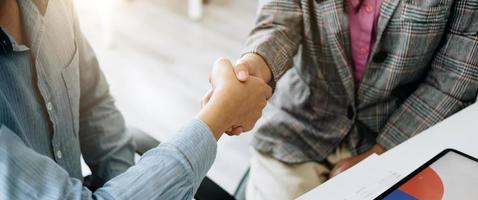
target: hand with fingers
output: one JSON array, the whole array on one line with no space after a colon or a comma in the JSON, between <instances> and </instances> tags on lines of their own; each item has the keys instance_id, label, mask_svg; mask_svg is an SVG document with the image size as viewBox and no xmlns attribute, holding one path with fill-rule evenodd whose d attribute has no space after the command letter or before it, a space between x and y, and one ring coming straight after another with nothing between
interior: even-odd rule
<instances>
[{"instance_id":1,"label":"hand with fingers","mask_svg":"<svg viewBox=\"0 0 478 200\"><path fill-rule=\"evenodd\" d=\"M241 82L245 82L251 79L262 79L266 84L270 82L272 78L272 74L270 69L262 57L256 54L252 53L248 53L239 59L233 67L237 79ZM248 130L241 126L232 126L227 129L226 132L229 135L239 135L244 132ZM202 103L203 101L203 106L208 103L211 97L214 92L214 88L212 87L203 98Z\"/></svg>"},{"instance_id":2,"label":"hand with fingers","mask_svg":"<svg viewBox=\"0 0 478 200\"><path fill-rule=\"evenodd\" d=\"M238 80L241 81L247 81L250 76L256 77L261 79L268 83L271 81L272 77L272 73L269 67L265 61L260 55L252 53L247 53L249 54L246 54L237 61L234 67L234 71L236 74Z\"/></svg>"},{"instance_id":3,"label":"hand with fingers","mask_svg":"<svg viewBox=\"0 0 478 200\"><path fill-rule=\"evenodd\" d=\"M222 58L216 61L210 76L211 90L203 99L203 107L197 117L208 125L217 139L226 131L230 131L229 134L239 134L243 132L251 130L254 126L257 120L261 117L263 108L267 105L267 100L272 96L272 89L268 86L264 80L256 77L248 77L246 81L241 82L236 77L232 63L226 59Z\"/></svg>"},{"instance_id":4,"label":"hand with fingers","mask_svg":"<svg viewBox=\"0 0 478 200\"><path fill-rule=\"evenodd\" d=\"M353 157L341 160L336 164L329 174L329 177L332 178L338 175L343 172L359 163L366 158L374 153L379 155L385 152L385 151L382 146L378 145L380 144L375 144L373 147L368 150L360 154L353 156Z\"/></svg>"}]
</instances>

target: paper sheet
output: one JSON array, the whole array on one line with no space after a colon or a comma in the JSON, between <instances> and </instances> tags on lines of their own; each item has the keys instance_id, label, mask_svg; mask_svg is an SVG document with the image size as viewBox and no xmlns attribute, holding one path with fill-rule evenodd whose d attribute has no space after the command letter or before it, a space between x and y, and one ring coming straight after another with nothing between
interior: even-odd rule
<instances>
[{"instance_id":1,"label":"paper sheet","mask_svg":"<svg viewBox=\"0 0 478 200\"><path fill-rule=\"evenodd\" d=\"M302 196L297 199L300 200L314 200L319 199L336 200L362 200L373 199L404 177L402 174L391 170L392 168L386 166L380 161L380 157L374 153L362 162L332 179ZM349 178L353 176L353 178Z\"/></svg>"}]
</instances>

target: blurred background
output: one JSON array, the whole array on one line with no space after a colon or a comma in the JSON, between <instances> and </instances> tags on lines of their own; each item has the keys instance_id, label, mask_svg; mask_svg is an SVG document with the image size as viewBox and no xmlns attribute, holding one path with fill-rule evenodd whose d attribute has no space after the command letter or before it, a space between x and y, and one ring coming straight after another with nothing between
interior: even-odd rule
<instances>
[{"instance_id":1,"label":"blurred background","mask_svg":"<svg viewBox=\"0 0 478 200\"><path fill-rule=\"evenodd\" d=\"M102 68L110 84L112 93L129 126L133 126L143 130L162 141L169 138L199 111L201 97L209 90L208 75L214 61L221 56L235 60L239 57L247 36L254 23L257 0L209 0L205 2L197 0L77 0L76 7L84 34L95 50ZM219 142L216 160L208 176L232 194L249 164L249 143L253 134L245 134L237 137L224 136Z\"/></svg>"}]
</instances>

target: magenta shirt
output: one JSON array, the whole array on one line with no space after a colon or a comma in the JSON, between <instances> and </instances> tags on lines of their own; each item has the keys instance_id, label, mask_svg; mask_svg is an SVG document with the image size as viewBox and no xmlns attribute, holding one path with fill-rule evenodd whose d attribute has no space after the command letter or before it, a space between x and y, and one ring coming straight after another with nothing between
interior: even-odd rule
<instances>
[{"instance_id":1,"label":"magenta shirt","mask_svg":"<svg viewBox=\"0 0 478 200\"><path fill-rule=\"evenodd\" d=\"M376 29L380 13L381 1L383 0L362 0L363 2L361 6L359 11L357 13L357 7L360 3L359 0L348 0L351 5L352 6L348 6L348 14L350 31L351 43L352 57L354 65L354 78L356 83L361 82L372 46L374 44L376 35Z\"/></svg>"}]
</instances>

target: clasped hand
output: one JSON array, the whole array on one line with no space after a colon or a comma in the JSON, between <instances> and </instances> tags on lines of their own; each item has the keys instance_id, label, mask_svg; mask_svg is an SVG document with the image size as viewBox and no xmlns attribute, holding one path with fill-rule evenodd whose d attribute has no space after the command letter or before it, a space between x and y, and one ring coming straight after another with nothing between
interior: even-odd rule
<instances>
[{"instance_id":1,"label":"clasped hand","mask_svg":"<svg viewBox=\"0 0 478 200\"><path fill-rule=\"evenodd\" d=\"M237 77L232 64L229 60L222 58L216 62L210 75L211 90L203 99L203 108L197 116L207 124L217 139L225 132L232 134L239 134L245 131L251 130L254 126L257 120L261 117L263 108L267 105L267 100L272 96L272 90L263 79L252 76L248 76L241 80Z\"/></svg>"}]
</instances>

